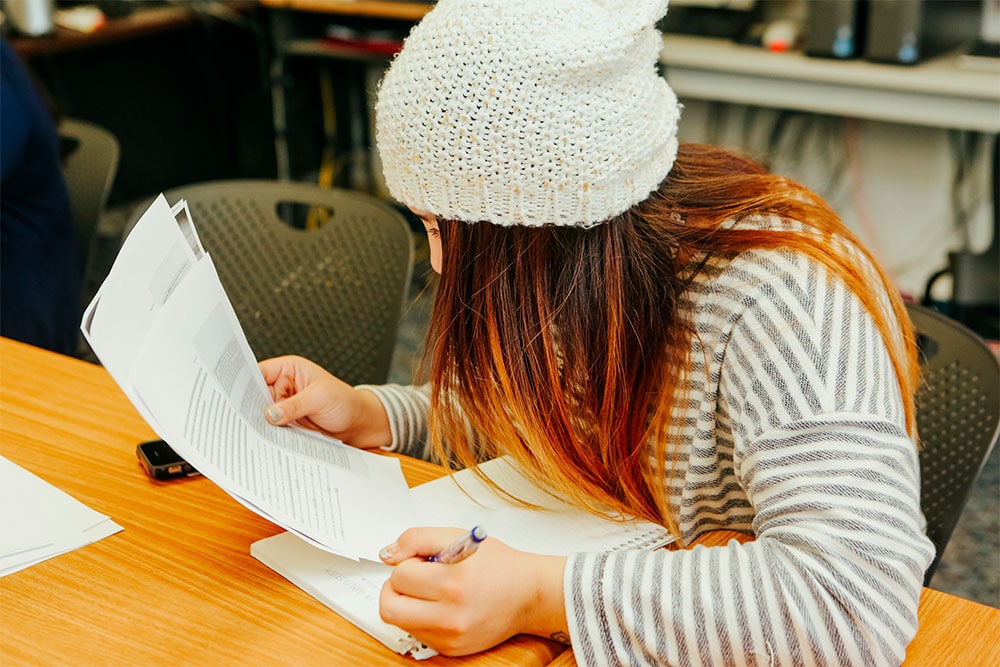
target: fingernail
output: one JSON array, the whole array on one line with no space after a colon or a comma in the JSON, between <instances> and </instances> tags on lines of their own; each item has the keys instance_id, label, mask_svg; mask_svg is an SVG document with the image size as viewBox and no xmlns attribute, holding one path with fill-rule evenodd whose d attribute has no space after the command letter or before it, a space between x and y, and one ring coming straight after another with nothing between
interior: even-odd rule
<instances>
[{"instance_id":1,"label":"fingernail","mask_svg":"<svg viewBox=\"0 0 1000 667\"><path fill-rule=\"evenodd\" d=\"M271 405L265 409L266 416L269 422L276 424L283 418L284 414L282 409L276 406Z\"/></svg>"},{"instance_id":2,"label":"fingernail","mask_svg":"<svg viewBox=\"0 0 1000 667\"><path fill-rule=\"evenodd\" d=\"M392 560L399 546L395 543L393 543L380 550L379 555L380 559L384 561Z\"/></svg>"}]
</instances>

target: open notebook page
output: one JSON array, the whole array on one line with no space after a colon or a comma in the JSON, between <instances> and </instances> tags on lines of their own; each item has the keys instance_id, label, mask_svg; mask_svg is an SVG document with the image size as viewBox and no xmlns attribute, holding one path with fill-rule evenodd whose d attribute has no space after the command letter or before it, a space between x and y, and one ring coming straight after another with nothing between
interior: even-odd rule
<instances>
[{"instance_id":1,"label":"open notebook page","mask_svg":"<svg viewBox=\"0 0 1000 667\"><path fill-rule=\"evenodd\" d=\"M476 525L485 526L490 539L498 539L517 549L541 554L568 555L575 552L657 548L672 539L662 527L646 522L609 520L589 514L556 499L521 475L506 457L484 463L481 468L508 491L543 508L531 509L513 504L487 486L468 470L415 487L412 492L420 514L420 525L447 526L469 529ZM394 651L421 657L434 654L404 631L381 620L378 609L379 591L392 572L390 567L373 563L355 563L315 549L290 533L284 533L253 543L251 554Z\"/></svg>"},{"instance_id":2,"label":"open notebook page","mask_svg":"<svg viewBox=\"0 0 1000 667\"><path fill-rule=\"evenodd\" d=\"M519 472L508 457L501 457L481 464L479 469L512 496L536 505L538 510L516 504L496 492L470 470L464 470L414 488L412 493L423 525L452 526L468 529L475 525L486 526L490 536L520 550L548 555L566 555L570 553L627 549L657 548L672 541L671 535L662 527L649 522L621 519L609 514L607 520L565 503L540 488Z\"/></svg>"}]
</instances>

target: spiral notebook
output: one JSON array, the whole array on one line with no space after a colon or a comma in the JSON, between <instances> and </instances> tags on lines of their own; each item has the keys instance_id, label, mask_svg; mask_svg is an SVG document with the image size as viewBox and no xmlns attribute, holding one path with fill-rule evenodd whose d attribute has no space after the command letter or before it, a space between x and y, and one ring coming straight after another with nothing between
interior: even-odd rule
<instances>
[{"instance_id":1,"label":"spiral notebook","mask_svg":"<svg viewBox=\"0 0 1000 667\"><path fill-rule=\"evenodd\" d=\"M562 502L525 478L505 456L480 465L480 469L509 493L532 504L534 508L520 506L497 494L469 469L413 488L411 494L422 525L470 528L475 525L484 525L491 539L499 539L515 549L549 555L629 549L654 549L668 544L673 538L661 526L647 522L604 519ZM421 644L404 631L381 620L378 609L379 591L392 569L380 563L350 560L313 547L295 535L286 532L255 542L250 549L252 555L395 652L421 659L435 655L433 650Z\"/></svg>"}]
</instances>

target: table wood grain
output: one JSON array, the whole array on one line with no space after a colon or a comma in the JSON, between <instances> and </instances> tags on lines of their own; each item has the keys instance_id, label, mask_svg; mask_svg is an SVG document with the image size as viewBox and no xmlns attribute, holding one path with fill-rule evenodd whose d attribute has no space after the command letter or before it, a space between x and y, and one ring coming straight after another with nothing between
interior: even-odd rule
<instances>
[{"instance_id":1,"label":"table wood grain","mask_svg":"<svg viewBox=\"0 0 1000 667\"><path fill-rule=\"evenodd\" d=\"M0 664L203 665L325 664L414 665L412 660L394 654L249 555L251 542L280 532L280 528L244 508L206 478L159 483L145 475L133 453L137 442L156 437L101 367L0 338L0 453L124 526L121 533L0 579ZM906 667L1000 665L1000 610L925 588L919 607L920 628L907 653ZM462 659L432 658L426 665L531 666L573 667L576 663L571 650L549 641L521 635L488 652ZM440 477L442 469L431 464L403 458L403 469L409 483L416 484ZM696 543L711 546L751 537L726 530L703 535Z\"/></svg>"},{"instance_id":2,"label":"table wood grain","mask_svg":"<svg viewBox=\"0 0 1000 667\"><path fill-rule=\"evenodd\" d=\"M411 658L398 656L249 555L251 542L280 532L280 528L243 507L209 480L200 477L170 482L153 481L141 469L134 453L137 442L156 437L102 367L0 338L0 454L37 475L123 526L123 532L0 579L0 665L221 665L414 665ZM521 635L488 652L462 659L434 658L421 665L543 666L566 648L561 644ZM442 468L403 458L403 470L411 485L441 476Z\"/></svg>"}]
</instances>

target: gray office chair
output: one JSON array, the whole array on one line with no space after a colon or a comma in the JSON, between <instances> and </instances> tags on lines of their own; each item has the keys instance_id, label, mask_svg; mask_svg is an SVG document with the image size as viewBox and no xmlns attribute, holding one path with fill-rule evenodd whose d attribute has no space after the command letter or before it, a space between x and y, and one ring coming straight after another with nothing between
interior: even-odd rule
<instances>
[{"instance_id":1,"label":"gray office chair","mask_svg":"<svg viewBox=\"0 0 1000 667\"><path fill-rule=\"evenodd\" d=\"M164 193L171 206L183 198L187 201L196 230L216 266L220 278L258 360L294 353L311 359L350 384L385 382L388 376L399 323L412 272L413 242L409 225L397 210L370 195L303 183L260 180L241 180L199 183L172 189ZM311 210L329 218L314 230L288 224L282 218ZM126 235L146 207L145 202L135 210L126 226Z\"/></svg>"},{"instance_id":2,"label":"gray office chair","mask_svg":"<svg viewBox=\"0 0 1000 667\"><path fill-rule=\"evenodd\" d=\"M918 433L923 447L919 453L921 476L921 505L928 523L927 534L936 547L936 556L925 576L925 586L931 580L966 502L970 491L1000 434L1000 362L987 345L973 332L959 323L929 308L914 304L906 304L917 333L924 379L916 397Z\"/></svg>"},{"instance_id":3,"label":"gray office chair","mask_svg":"<svg viewBox=\"0 0 1000 667\"><path fill-rule=\"evenodd\" d=\"M60 123L58 129L62 159L63 174L67 185L74 223L80 248L80 263L81 275L87 276L99 220L106 203L118 169L120 152L118 140L111 132L95 124L73 118L64 118Z\"/></svg>"}]
</instances>

